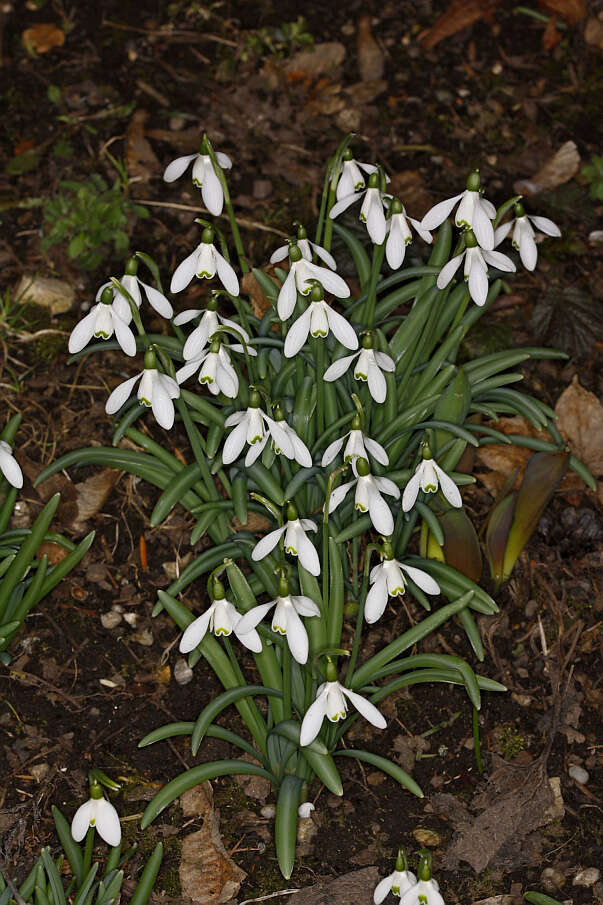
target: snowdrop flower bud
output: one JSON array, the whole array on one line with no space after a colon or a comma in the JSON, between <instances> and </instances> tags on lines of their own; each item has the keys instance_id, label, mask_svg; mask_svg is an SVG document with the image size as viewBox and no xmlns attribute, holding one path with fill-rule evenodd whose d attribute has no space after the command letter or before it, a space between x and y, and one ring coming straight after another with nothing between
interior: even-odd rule
<instances>
[{"instance_id":1,"label":"snowdrop flower bud","mask_svg":"<svg viewBox=\"0 0 603 905\"><path fill-rule=\"evenodd\" d=\"M435 493L439 488L446 499L453 507L458 508L462 507L462 499L458 488L452 479L444 472L433 458L429 446L425 445L423 449L423 460L417 467L414 474L405 487L402 499L402 508L404 512L410 511L414 505L420 489L425 493Z\"/></svg>"},{"instance_id":2,"label":"snowdrop flower bud","mask_svg":"<svg viewBox=\"0 0 603 905\"><path fill-rule=\"evenodd\" d=\"M112 804L104 798L100 784L92 781L90 791L90 799L78 808L73 818L71 826L71 832L73 839L77 842L83 841L90 827L94 827L105 842L112 847L119 845L121 840L121 830L118 813Z\"/></svg>"},{"instance_id":3,"label":"snowdrop flower bud","mask_svg":"<svg viewBox=\"0 0 603 905\"><path fill-rule=\"evenodd\" d=\"M20 467L13 455L11 446L6 441L0 440L0 470L8 482L8 483L19 490L23 485L23 475Z\"/></svg>"},{"instance_id":4,"label":"snowdrop flower bud","mask_svg":"<svg viewBox=\"0 0 603 905\"><path fill-rule=\"evenodd\" d=\"M561 237L561 231L549 218L527 215L522 204L518 202L514 207L514 219L495 229L494 240L495 247L499 245L513 227L512 240L513 247L519 252L520 258L527 270L533 271L536 265L538 253L533 226L541 232L554 237Z\"/></svg>"},{"instance_id":5,"label":"snowdrop flower bud","mask_svg":"<svg viewBox=\"0 0 603 905\"><path fill-rule=\"evenodd\" d=\"M403 895L417 883L417 879L413 872L408 870L408 865L404 849L399 849L394 871L387 877L380 881L375 889L373 898L375 905L380 905L384 900L390 891L395 895L400 897Z\"/></svg>"},{"instance_id":6,"label":"snowdrop flower bud","mask_svg":"<svg viewBox=\"0 0 603 905\"><path fill-rule=\"evenodd\" d=\"M82 350L93 337L108 340L114 334L122 350L129 356L133 357L136 353L136 341L134 335L126 322L119 315L113 304L114 289L106 285L101 294L100 300L92 307L87 315L76 325L69 338L68 349L73 354Z\"/></svg>"},{"instance_id":7,"label":"snowdrop flower bud","mask_svg":"<svg viewBox=\"0 0 603 905\"><path fill-rule=\"evenodd\" d=\"M169 183L175 181L185 172L193 160L192 179L194 185L201 189L203 201L208 211L216 217L222 213L224 198L222 186L213 166L210 156L202 153L198 153L177 158L168 165L163 176L164 181ZM220 167L229 170L232 166L232 162L226 154L216 151L215 156Z\"/></svg>"},{"instance_id":8,"label":"snowdrop flower bud","mask_svg":"<svg viewBox=\"0 0 603 905\"><path fill-rule=\"evenodd\" d=\"M447 218L455 206L459 202L455 220L457 227L465 227L473 230L481 248L487 251L492 251L494 247L494 233L491 221L496 217L496 207L480 195L481 184L479 170L475 170L468 177L466 190L458 195L436 204L423 218L421 225L424 230L433 230Z\"/></svg>"},{"instance_id":9,"label":"snowdrop flower bud","mask_svg":"<svg viewBox=\"0 0 603 905\"><path fill-rule=\"evenodd\" d=\"M302 819L306 819L310 817L312 812L315 811L315 807L313 803L309 801L305 801L299 805L298 810L298 816Z\"/></svg>"}]
</instances>

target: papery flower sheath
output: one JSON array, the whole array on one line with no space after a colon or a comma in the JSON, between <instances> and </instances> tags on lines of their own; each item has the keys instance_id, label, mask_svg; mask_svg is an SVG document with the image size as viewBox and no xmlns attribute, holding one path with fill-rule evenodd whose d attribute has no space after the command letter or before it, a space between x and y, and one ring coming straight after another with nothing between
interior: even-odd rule
<instances>
[{"instance_id":1,"label":"papery flower sheath","mask_svg":"<svg viewBox=\"0 0 603 905\"><path fill-rule=\"evenodd\" d=\"M230 295L237 297L239 293L239 281L233 268L213 244L214 232L212 228L204 228L202 235L202 241L192 253L179 264L172 277L170 290L173 294L179 292L187 287L195 275L200 279L211 279L217 274L223 286Z\"/></svg>"},{"instance_id":2,"label":"papery flower sheath","mask_svg":"<svg viewBox=\"0 0 603 905\"><path fill-rule=\"evenodd\" d=\"M289 503L288 510L288 519L283 526L265 535L255 546L252 552L252 559L259 562L274 549L284 534L284 550L291 555L298 557L300 563L307 571L316 576L320 574L320 562L316 549L305 532L318 530L315 522L309 519L300 519L294 506Z\"/></svg>"},{"instance_id":3,"label":"papery flower sheath","mask_svg":"<svg viewBox=\"0 0 603 905\"><path fill-rule=\"evenodd\" d=\"M9 484L18 489L22 488L23 484L23 475L20 467L12 452L12 448L6 441L0 440L0 470Z\"/></svg>"},{"instance_id":4,"label":"papery flower sheath","mask_svg":"<svg viewBox=\"0 0 603 905\"><path fill-rule=\"evenodd\" d=\"M218 637L223 636L230 636L232 632L245 647L257 653L262 650L261 640L254 626L241 630L240 626L242 617L234 605L226 599L224 586L216 580L214 584L213 600L209 608L186 628L180 642L179 649L182 653L188 653L198 647L208 630Z\"/></svg>"},{"instance_id":5,"label":"papery flower sheath","mask_svg":"<svg viewBox=\"0 0 603 905\"><path fill-rule=\"evenodd\" d=\"M462 505L462 499L457 486L432 457L427 447L423 452L423 459L416 469L414 474L405 487L402 499L402 509L406 512L413 508L420 489L425 493L435 493L439 488L446 499L454 507L459 509Z\"/></svg>"},{"instance_id":6,"label":"papery flower sheath","mask_svg":"<svg viewBox=\"0 0 603 905\"><path fill-rule=\"evenodd\" d=\"M70 353L74 354L82 350L93 337L105 340L110 339L113 334L123 351L129 356L133 357L136 353L136 341L133 333L127 323L119 315L113 304L113 288L105 287L101 295L101 300L93 306L85 317L74 328L69 338L68 347Z\"/></svg>"},{"instance_id":7,"label":"papery flower sheath","mask_svg":"<svg viewBox=\"0 0 603 905\"><path fill-rule=\"evenodd\" d=\"M115 808L103 795L99 785L94 785L91 791L91 798L79 807L73 818L71 826L71 835L76 842L82 842L90 827L94 827L104 841L112 847L119 846L121 839L121 828L118 814Z\"/></svg>"},{"instance_id":8,"label":"papery flower sheath","mask_svg":"<svg viewBox=\"0 0 603 905\"><path fill-rule=\"evenodd\" d=\"M339 298L348 298L350 294L350 289L342 278L328 269L314 264L304 258L299 248L293 244L289 250L290 270L279 292L277 303L277 310L281 320L287 320L293 313L297 299L297 291L306 296L311 292L314 282L318 281L326 291Z\"/></svg>"},{"instance_id":9,"label":"papery flower sheath","mask_svg":"<svg viewBox=\"0 0 603 905\"><path fill-rule=\"evenodd\" d=\"M272 608L275 608L271 627L273 631L285 636L292 655L298 663L305 664L308 658L309 644L307 632L301 617L313 617L320 616L320 610L315 602L307 596L290 594L287 579L281 579L279 583L279 596L268 603L256 605L244 615L239 625L239 630L244 632L256 627Z\"/></svg>"},{"instance_id":10,"label":"papery flower sheath","mask_svg":"<svg viewBox=\"0 0 603 905\"><path fill-rule=\"evenodd\" d=\"M169 183L175 181L185 172L193 160L192 179L194 185L201 189L202 197L205 206L212 215L218 216L222 213L224 198L222 186L216 173L210 155L199 153L176 158L166 167L163 176L164 181ZM228 156L220 151L215 153L217 162L222 169L228 169L232 168L232 162Z\"/></svg>"},{"instance_id":11,"label":"papery flower sheath","mask_svg":"<svg viewBox=\"0 0 603 905\"><path fill-rule=\"evenodd\" d=\"M492 222L496 215L496 209L492 203L482 197L480 190L481 184L478 170L470 173L465 191L444 201L440 202L430 209L421 221L422 228L430 231L438 227L449 215L459 201L455 219L456 226L468 228L473 231L481 248L487 251L492 251L494 247L494 233Z\"/></svg>"},{"instance_id":12,"label":"papery flower sheath","mask_svg":"<svg viewBox=\"0 0 603 905\"><path fill-rule=\"evenodd\" d=\"M105 408L107 414L115 414L124 404L130 396L135 385L140 380L137 395L139 402L143 405L151 408L156 419L161 426L168 430L173 426L175 414L173 399L180 397L180 389L176 381L169 376L158 371L156 367L156 360L154 352L150 351L145 354L145 366L143 371L118 385L109 396Z\"/></svg>"},{"instance_id":13,"label":"papery flower sheath","mask_svg":"<svg viewBox=\"0 0 603 905\"><path fill-rule=\"evenodd\" d=\"M522 204L518 203L514 208L514 218L496 229L494 235L494 243L497 247L513 228L512 245L519 253L520 259L527 270L534 271L537 262L538 252L535 237L534 227L540 232L553 237L561 237L561 232L555 223L546 217L527 215Z\"/></svg>"},{"instance_id":14,"label":"papery flower sheath","mask_svg":"<svg viewBox=\"0 0 603 905\"><path fill-rule=\"evenodd\" d=\"M330 496L328 511L330 515L342 502L350 489L355 486L355 509L363 513L368 512L374 528L381 534L385 536L392 535L394 528L394 523L392 514L388 505L383 498L382 494L391 495L397 500L400 496L400 491L396 484L388 478L371 475L368 460L359 457L353 464L357 472L355 479L341 485L333 490Z\"/></svg>"},{"instance_id":15,"label":"papery flower sheath","mask_svg":"<svg viewBox=\"0 0 603 905\"><path fill-rule=\"evenodd\" d=\"M437 287L442 290L450 283L464 258L464 277L467 282L471 299L480 307L484 305L486 301L489 287L488 278L488 264L506 272L516 272L515 264L505 255L496 251L488 251L478 247L476 238L471 230L465 233L466 249L451 259L441 270L437 280Z\"/></svg>"}]
</instances>

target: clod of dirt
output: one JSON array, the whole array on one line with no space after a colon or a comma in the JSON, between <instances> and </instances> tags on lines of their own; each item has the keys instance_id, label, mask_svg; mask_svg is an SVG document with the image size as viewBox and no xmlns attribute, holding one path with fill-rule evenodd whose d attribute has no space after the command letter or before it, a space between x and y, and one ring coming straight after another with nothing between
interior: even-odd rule
<instances>
[{"instance_id":1,"label":"clod of dirt","mask_svg":"<svg viewBox=\"0 0 603 905\"><path fill-rule=\"evenodd\" d=\"M50 310L51 315L62 314L71 308L75 300L75 290L69 283L64 280L54 278L34 277L25 275L21 279L14 294L20 304L31 303Z\"/></svg>"},{"instance_id":2,"label":"clod of dirt","mask_svg":"<svg viewBox=\"0 0 603 905\"><path fill-rule=\"evenodd\" d=\"M304 889L287 900L288 905L330 905L348 905L352 902L356 905L372 905L374 888L379 880L379 873L377 867L372 866L345 874L335 879L327 878L322 879L313 886Z\"/></svg>"},{"instance_id":3,"label":"clod of dirt","mask_svg":"<svg viewBox=\"0 0 603 905\"><path fill-rule=\"evenodd\" d=\"M204 821L201 829L186 836L182 843L179 876L182 894L198 905L216 905L227 902L236 895L246 874L230 858L223 844L219 830L219 815L214 809L212 788L208 781L186 792L180 800L184 818L195 817Z\"/></svg>"},{"instance_id":4,"label":"clod of dirt","mask_svg":"<svg viewBox=\"0 0 603 905\"><path fill-rule=\"evenodd\" d=\"M548 867L543 870L541 876L541 881L542 885L547 892L552 893L559 891L566 881L565 875L559 870L555 868Z\"/></svg>"}]
</instances>

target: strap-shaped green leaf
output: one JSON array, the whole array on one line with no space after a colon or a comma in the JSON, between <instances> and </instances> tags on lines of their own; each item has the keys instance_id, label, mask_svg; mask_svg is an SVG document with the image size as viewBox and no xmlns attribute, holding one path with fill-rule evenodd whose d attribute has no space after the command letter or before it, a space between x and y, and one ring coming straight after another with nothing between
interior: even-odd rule
<instances>
[{"instance_id":1,"label":"strap-shaped green leaf","mask_svg":"<svg viewBox=\"0 0 603 905\"><path fill-rule=\"evenodd\" d=\"M180 473L175 475L170 481L154 507L150 519L150 523L151 527L155 527L163 521L180 500L185 491L186 491L201 478L202 473L199 466L196 462L184 467Z\"/></svg>"},{"instance_id":2,"label":"strap-shaped green leaf","mask_svg":"<svg viewBox=\"0 0 603 905\"><path fill-rule=\"evenodd\" d=\"M130 905L146 905L153 889L163 858L163 846L160 841L155 847L151 856L145 866L130 902Z\"/></svg>"},{"instance_id":3,"label":"strap-shaped green leaf","mask_svg":"<svg viewBox=\"0 0 603 905\"><path fill-rule=\"evenodd\" d=\"M353 259L361 286L363 289L367 286L371 270L371 263L363 245L352 232L337 223L333 223L333 228L336 234L343 240L349 251Z\"/></svg>"},{"instance_id":4,"label":"strap-shaped green leaf","mask_svg":"<svg viewBox=\"0 0 603 905\"><path fill-rule=\"evenodd\" d=\"M157 742L171 738L182 736L191 736L195 726L195 721L169 723L147 734L138 744L139 748L146 747ZM259 760L263 759L261 753L237 733L220 726L212 725L207 729L205 734L209 737L219 739L243 750L251 756Z\"/></svg>"},{"instance_id":5,"label":"strap-shaped green leaf","mask_svg":"<svg viewBox=\"0 0 603 905\"><path fill-rule=\"evenodd\" d=\"M217 716L227 707L243 699L257 695L273 696L283 698L280 690L259 685L247 685L230 688L213 699L200 713L195 723L191 739L192 754L197 754L200 745L209 727Z\"/></svg>"},{"instance_id":6,"label":"strap-shaped green leaf","mask_svg":"<svg viewBox=\"0 0 603 905\"><path fill-rule=\"evenodd\" d=\"M349 757L369 764L380 770L393 778L402 786L419 798L423 798L424 794L420 787L412 777L396 764L389 760L378 755L363 750L349 749L341 749L333 753L335 757L340 756Z\"/></svg>"},{"instance_id":7,"label":"strap-shaped green leaf","mask_svg":"<svg viewBox=\"0 0 603 905\"><path fill-rule=\"evenodd\" d=\"M319 780L334 794L339 796L343 795L343 786L341 778L331 755L319 753L313 750L309 746L300 748L302 756L303 756Z\"/></svg>"},{"instance_id":8,"label":"strap-shaped green leaf","mask_svg":"<svg viewBox=\"0 0 603 905\"><path fill-rule=\"evenodd\" d=\"M288 773L284 778L280 786L276 807L275 826L275 840L278 864L284 878L289 880L294 867L298 816L299 796L303 780Z\"/></svg>"},{"instance_id":9,"label":"strap-shaped green leaf","mask_svg":"<svg viewBox=\"0 0 603 905\"><path fill-rule=\"evenodd\" d=\"M276 724L271 731L271 733L281 736L292 742L299 747L300 743L300 738L301 724L293 720L283 720ZM321 740L317 738L308 746L303 749L305 751L307 749L319 754L324 755L328 754L328 750Z\"/></svg>"}]
</instances>

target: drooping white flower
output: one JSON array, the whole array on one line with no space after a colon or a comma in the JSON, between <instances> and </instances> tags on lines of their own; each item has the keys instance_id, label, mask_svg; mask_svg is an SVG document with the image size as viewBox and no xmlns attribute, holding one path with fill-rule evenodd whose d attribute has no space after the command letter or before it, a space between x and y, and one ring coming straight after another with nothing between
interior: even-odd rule
<instances>
[{"instance_id":1,"label":"drooping white flower","mask_svg":"<svg viewBox=\"0 0 603 905\"><path fill-rule=\"evenodd\" d=\"M8 482L8 483L19 490L23 485L23 475L20 466L13 455L11 446L6 441L0 440L0 470Z\"/></svg>"},{"instance_id":2,"label":"drooping white flower","mask_svg":"<svg viewBox=\"0 0 603 905\"><path fill-rule=\"evenodd\" d=\"M415 874L408 870L408 866L404 849L399 849L394 871L387 877L380 881L374 891L373 898L375 905L380 905L384 900L390 891L395 895L400 897L415 885L417 881Z\"/></svg>"},{"instance_id":3,"label":"drooping white flower","mask_svg":"<svg viewBox=\"0 0 603 905\"><path fill-rule=\"evenodd\" d=\"M355 330L343 316L326 304L321 286L313 286L311 294L311 301L306 310L290 327L285 340L284 349L284 355L288 358L294 357L301 349L305 343L309 333L315 338L326 338L331 330L339 342L348 349L358 349L358 340Z\"/></svg>"},{"instance_id":4,"label":"drooping white flower","mask_svg":"<svg viewBox=\"0 0 603 905\"><path fill-rule=\"evenodd\" d=\"M385 545L390 548L385 550L387 554L381 563L372 568L370 575L371 587L367 595L365 606L365 616L367 623L371 624L377 621L383 614L387 605L388 597L395 597L404 594L407 583L404 574L405 572L417 586L429 594L440 594L440 588L438 584L429 574L422 570L402 563L393 557L393 552L390 545Z\"/></svg>"},{"instance_id":5,"label":"drooping white flower","mask_svg":"<svg viewBox=\"0 0 603 905\"><path fill-rule=\"evenodd\" d=\"M304 259L311 262L314 253L319 258L332 270L336 270L336 262L330 253L321 246L309 240L307 236L307 232L304 227L300 225L298 229L297 236L295 242L301 252ZM270 258L270 263L274 264L286 259L290 250L290 244L285 244L274 251Z\"/></svg>"},{"instance_id":6,"label":"drooping white flower","mask_svg":"<svg viewBox=\"0 0 603 905\"><path fill-rule=\"evenodd\" d=\"M167 166L163 176L164 181L171 183L180 177L187 169L190 163L194 160L192 171L192 181L195 186L201 188L203 202L208 211L214 216L218 216L222 213L224 198L222 186L213 166L210 155L199 153L176 158ZM228 156L221 152L216 152L215 156L220 167L229 170L232 166L232 162Z\"/></svg>"},{"instance_id":7,"label":"drooping white flower","mask_svg":"<svg viewBox=\"0 0 603 905\"><path fill-rule=\"evenodd\" d=\"M377 171L377 167L372 164L362 163L354 159L352 149L346 149L343 155L342 166L341 172L336 191L336 197L338 201L352 194L361 190L365 187L365 179L362 170L369 175Z\"/></svg>"},{"instance_id":8,"label":"drooping white flower","mask_svg":"<svg viewBox=\"0 0 603 905\"><path fill-rule=\"evenodd\" d=\"M125 290L132 298L138 309L142 304L142 289L151 307L164 318L172 319L173 315L173 308L165 295L155 288L143 282L138 276L138 259L133 255L126 264L126 272L119 281ZM133 315L129 299L109 280L99 288L95 302L99 302L105 288L111 288L113 295L113 309L126 324L130 324Z\"/></svg>"},{"instance_id":9,"label":"drooping white flower","mask_svg":"<svg viewBox=\"0 0 603 905\"><path fill-rule=\"evenodd\" d=\"M386 720L375 706L363 697L350 689L342 685L336 680L329 680L329 670L327 670L327 681L319 686L315 700L308 709L303 719L300 732L300 746L308 746L318 736L325 716L333 723L345 718L348 707L346 697L359 713L373 725L381 729L386 728Z\"/></svg>"},{"instance_id":10,"label":"drooping white flower","mask_svg":"<svg viewBox=\"0 0 603 905\"><path fill-rule=\"evenodd\" d=\"M113 288L105 287L101 295L101 300L93 306L85 317L74 328L69 338L68 349L73 354L82 350L93 337L106 340L115 334L116 339L123 351L129 356L133 357L136 353L136 341L133 333L128 325L119 315L113 304Z\"/></svg>"},{"instance_id":11,"label":"drooping white flower","mask_svg":"<svg viewBox=\"0 0 603 905\"><path fill-rule=\"evenodd\" d=\"M231 265L218 251L213 243L214 231L209 227L203 230L201 242L193 252L179 264L172 277L170 289L172 293L180 292L188 286L195 275L200 279L211 279L217 274L222 284L228 293L235 297L239 295L239 282L235 272Z\"/></svg>"},{"instance_id":12,"label":"drooping white flower","mask_svg":"<svg viewBox=\"0 0 603 905\"><path fill-rule=\"evenodd\" d=\"M388 235L385 252L388 264L394 270L399 269L404 261L406 246L412 242L412 235L409 225L409 222L425 242L431 244L433 240L431 233L423 228L420 222L408 216L404 207L398 199L394 198L389 206Z\"/></svg>"},{"instance_id":13,"label":"drooping white flower","mask_svg":"<svg viewBox=\"0 0 603 905\"><path fill-rule=\"evenodd\" d=\"M108 800L103 797L99 786L92 786L92 797L78 808L73 818L71 826L71 835L76 842L82 842L90 827L94 827L104 841L112 847L119 846L121 839L121 828L118 814L115 808Z\"/></svg>"},{"instance_id":14,"label":"drooping white flower","mask_svg":"<svg viewBox=\"0 0 603 905\"><path fill-rule=\"evenodd\" d=\"M183 349L183 357L185 361L198 358L213 335L222 325L237 338L242 337L247 345L250 340L248 333L237 323L217 313L217 302L215 298L210 298L206 309L188 309L178 314L174 319L174 325L180 326L194 320L198 315L202 315L198 324L192 331L185 342ZM252 355L256 353L250 351Z\"/></svg>"},{"instance_id":15,"label":"drooping white flower","mask_svg":"<svg viewBox=\"0 0 603 905\"><path fill-rule=\"evenodd\" d=\"M351 431L331 443L324 452L321 462L322 467L326 467L334 460L341 450L346 439L347 443L343 455L344 463L348 464L356 458L368 459L370 453L376 461L385 466L389 465L389 458L385 450L380 444L363 433L360 428L360 420L357 415L353 418Z\"/></svg>"},{"instance_id":16,"label":"drooping white flower","mask_svg":"<svg viewBox=\"0 0 603 905\"><path fill-rule=\"evenodd\" d=\"M198 379L199 383L206 386L213 395L217 395L221 392L229 398L236 398L239 391L239 381L237 373L232 364L227 349L229 348L235 351L244 352L243 348L239 343L228 346L215 339L210 346L200 353L198 357L188 360L176 373L177 383L181 384L195 372L199 370ZM257 351L249 349L256 356Z\"/></svg>"},{"instance_id":17,"label":"drooping white flower","mask_svg":"<svg viewBox=\"0 0 603 905\"><path fill-rule=\"evenodd\" d=\"M359 219L366 225L369 236L374 244L380 245L384 242L386 234L386 220L384 207L388 202L390 196L382 193L379 186L380 182L378 173L373 173L369 178L367 188L363 190L344 197L333 205L329 213L329 218L334 219L342 213L364 195L359 215Z\"/></svg>"},{"instance_id":18,"label":"drooping white flower","mask_svg":"<svg viewBox=\"0 0 603 905\"><path fill-rule=\"evenodd\" d=\"M442 290L451 282L464 257L464 278L468 283L469 293L474 302L480 307L484 305L486 301L489 287L488 278L488 264L506 272L516 272L515 264L505 255L496 251L488 251L478 247L476 238L471 230L465 234L466 249L451 259L442 269L437 279L437 287Z\"/></svg>"},{"instance_id":19,"label":"drooping white flower","mask_svg":"<svg viewBox=\"0 0 603 905\"><path fill-rule=\"evenodd\" d=\"M124 404L130 396L135 385L140 379L140 384L137 391L138 400L143 405L151 408L158 423L167 430L173 426L175 414L173 400L180 396L180 389L176 381L157 370L155 355L151 350L145 354L145 366L143 371L118 385L109 396L105 408L107 414L115 414Z\"/></svg>"},{"instance_id":20,"label":"drooping white flower","mask_svg":"<svg viewBox=\"0 0 603 905\"><path fill-rule=\"evenodd\" d=\"M298 246L290 246L289 253L290 267L289 272L279 292L277 303L277 310L281 320L287 320L293 313L297 299L298 290L302 295L307 295L311 292L314 282L317 281L323 286L324 290L340 298L346 298L350 296L350 289L342 278L328 269L314 264L304 258Z\"/></svg>"},{"instance_id":21,"label":"drooping white flower","mask_svg":"<svg viewBox=\"0 0 603 905\"><path fill-rule=\"evenodd\" d=\"M233 604L226 599L224 589L220 582L214 582L214 598L209 608L186 628L180 642L179 649L182 653L188 653L196 648L200 644L208 630L218 637L223 636L230 636L232 632L244 646L256 653L262 652L262 645L260 637L253 625L242 632L240 628L242 616Z\"/></svg>"},{"instance_id":22,"label":"drooping white flower","mask_svg":"<svg viewBox=\"0 0 603 905\"><path fill-rule=\"evenodd\" d=\"M528 271L533 271L536 265L538 253L536 244L534 227L539 231L549 236L560 237L561 232L555 223L548 218L530 215L526 214L522 204L516 204L514 208L514 218L496 229L494 235L494 244L498 247L513 227L512 240L513 247L519 252L521 261Z\"/></svg>"},{"instance_id":23,"label":"drooping white flower","mask_svg":"<svg viewBox=\"0 0 603 905\"><path fill-rule=\"evenodd\" d=\"M392 496L397 500L400 496L400 490L392 480L384 477L373 476L370 472L369 462L364 458L358 458L353 464L356 474L355 479L341 485L333 490L330 497L328 511L330 515L341 504L350 489L355 486L355 509L363 513L368 512L374 528L381 534L385 536L392 535L394 528L394 523L391 511L381 494Z\"/></svg>"},{"instance_id":24,"label":"drooping white flower","mask_svg":"<svg viewBox=\"0 0 603 905\"><path fill-rule=\"evenodd\" d=\"M481 248L487 251L492 251L494 247L494 234L492 222L496 215L496 209L493 204L481 196L479 171L475 170L468 178L466 190L458 195L438 203L428 211L421 222L422 229L431 231L440 225L449 215L455 206L460 201L455 218L456 226L468 228L473 231Z\"/></svg>"},{"instance_id":25,"label":"drooping white flower","mask_svg":"<svg viewBox=\"0 0 603 905\"><path fill-rule=\"evenodd\" d=\"M297 461L304 467L310 467L312 463L311 456L306 446L284 419L273 420L259 408L260 396L254 389L250 396L250 404L246 411L233 413L225 420L225 427L235 427L224 444L222 458L223 464L229 464L238 458L246 444L250 446L245 461L246 466L253 464L262 452L270 436L276 453Z\"/></svg>"},{"instance_id":26,"label":"drooping white flower","mask_svg":"<svg viewBox=\"0 0 603 905\"><path fill-rule=\"evenodd\" d=\"M320 616L320 609L312 599L306 596L290 594L287 579L281 579L279 589L279 596L268 603L257 605L247 612L242 618L239 628L244 632L256 627L270 610L275 607L271 626L273 631L285 636L292 655L298 663L305 664L308 658L309 644L307 632L300 616L311 617Z\"/></svg>"},{"instance_id":27,"label":"drooping white flower","mask_svg":"<svg viewBox=\"0 0 603 905\"><path fill-rule=\"evenodd\" d=\"M274 549L284 534L284 551L298 558L300 563L307 571L316 576L320 574L320 562L316 549L305 532L318 530L315 522L309 519L299 519L295 507L289 504L288 511L288 519L283 526L265 535L255 546L252 552L252 559L259 562Z\"/></svg>"},{"instance_id":28,"label":"drooping white flower","mask_svg":"<svg viewBox=\"0 0 603 905\"><path fill-rule=\"evenodd\" d=\"M413 508L420 489L425 493L435 493L439 488L446 499L454 507L459 509L462 505L462 499L457 486L454 482L443 470L432 457L429 450L425 449L423 453L424 458L417 467L414 474L405 487L402 499L402 509L406 512Z\"/></svg>"},{"instance_id":29,"label":"drooping white flower","mask_svg":"<svg viewBox=\"0 0 603 905\"><path fill-rule=\"evenodd\" d=\"M362 349L353 355L343 357L335 361L324 373L324 379L329 382L338 379L346 373L352 362L357 360L354 370L354 379L368 383L369 390L372 397L378 403L384 402L387 394L387 385L382 371L395 372L395 364L389 355L373 349L373 339L369 334L365 334L362 341Z\"/></svg>"}]
</instances>

